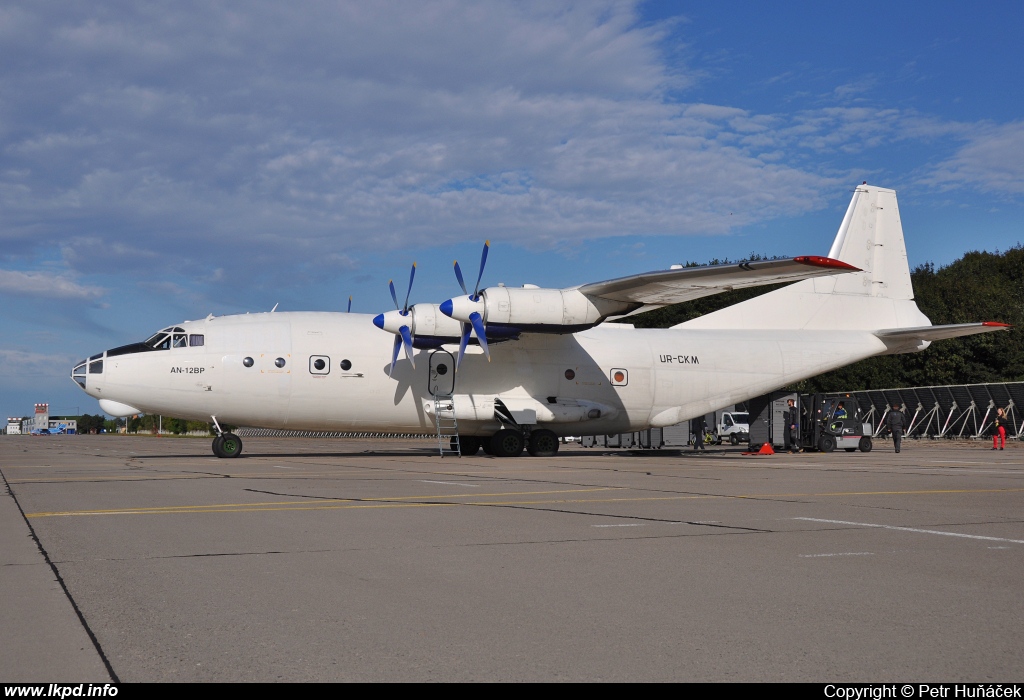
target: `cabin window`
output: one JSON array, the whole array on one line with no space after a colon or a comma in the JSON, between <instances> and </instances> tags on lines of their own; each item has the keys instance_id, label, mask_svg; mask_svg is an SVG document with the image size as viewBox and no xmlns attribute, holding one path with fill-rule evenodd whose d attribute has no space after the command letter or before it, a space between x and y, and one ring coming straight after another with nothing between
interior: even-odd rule
<instances>
[{"instance_id":1,"label":"cabin window","mask_svg":"<svg viewBox=\"0 0 1024 700\"><path fill-rule=\"evenodd\" d=\"M286 360L282 357L278 357L275 361L275 365L279 368L283 368L286 364Z\"/></svg>"},{"instance_id":2,"label":"cabin window","mask_svg":"<svg viewBox=\"0 0 1024 700\"><path fill-rule=\"evenodd\" d=\"M347 359L343 359L340 364L341 370L347 371L351 369L352 363Z\"/></svg>"},{"instance_id":3,"label":"cabin window","mask_svg":"<svg viewBox=\"0 0 1024 700\"><path fill-rule=\"evenodd\" d=\"M189 334L189 345L192 347L199 347L204 346L204 335L200 334Z\"/></svg>"},{"instance_id":4,"label":"cabin window","mask_svg":"<svg viewBox=\"0 0 1024 700\"><path fill-rule=\"evenodd\" d=\"M330 359L326 356L311 356L309 363L309 370L311 374L320 375L327 375L330 371Z\"/></svg>"},{"instance_id":5,"label":"cabin window","mask_svg":"<svg viewBox=\"0 0 1024 700\"><path fill-rule=\"evenodd\" d=\"M248 367L252 367L254 365L254 361L252 357L245 357L242 362L243 365L248 368Z\"/></svg>"}]
</instances>

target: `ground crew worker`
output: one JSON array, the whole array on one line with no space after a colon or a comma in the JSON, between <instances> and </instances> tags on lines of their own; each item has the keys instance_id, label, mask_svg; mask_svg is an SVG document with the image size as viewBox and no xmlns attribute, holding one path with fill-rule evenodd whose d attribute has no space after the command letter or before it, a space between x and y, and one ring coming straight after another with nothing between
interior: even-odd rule
<instances>
[{"instance_id":1,"label":"ground crew worker","mask_svg":"<svg viewBox=\"0 0 1024 700\"><path fill-rule=\"evenodd\" d=\"M997 443L1001 437L1002 443L998 448L1002 451L1005 447L1007 429L1009 426L1009 420L1003 408L998 408L994 424L993 443L993 450L997 449Z\"/></svg>"},{"instance_id":2,"label":"ground crew worker","mask_svg":"<svg viewBox=\"0 0 1024 700\"><path fill-rule=\"evenodd\" d=\"M900 410L898 404L893 404L891 411L887 414L885 424L887 428L891 433L894 441L895 452L900 454L902 437L906 422L906 417Z\"/></svg>"},{"instance_id":3,"label":"ground crew worker","mask_svg":"<svg viewBox=\"0 0 1024 700\"><path fill-rule=\"evenodd\" d=\"M796 453L800 451L799 422L800 415L792 398L787 401L788 407L784 414L785 427L784 432L784 450L792 453Z\"/></svg>"},{"instance_id":4,"label":"ground crew worker","mask_svg":"<svg viewBox=\"0 0 1024 700\"><path fill-rule=\"evenodd\" d=\"M691 431L693 434L694 444L693 449L704 451L705 449L704 443L706 423L704 414L691 419Z\"/></svg>"},{"instance_id":5,"label":"ground crew worker","mask_svg":"<svg viewBox=\"0 0 1024 700\"><path fill-rule=\"evenodd\" d=\"M833 417L836 419L843 419L848 418L848 414L844 406L844 402L839 402L836 410Z\"/></svg>"}]
</instances>

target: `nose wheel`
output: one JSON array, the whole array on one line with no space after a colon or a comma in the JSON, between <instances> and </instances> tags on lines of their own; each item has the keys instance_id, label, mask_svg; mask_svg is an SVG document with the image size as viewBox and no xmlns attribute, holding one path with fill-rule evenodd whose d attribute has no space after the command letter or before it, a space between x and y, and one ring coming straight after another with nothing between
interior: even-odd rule
<instances>
[{"instance_id":1,"label":"nose wheel","mask_svg":"<svg viewBox=\"0 0 1024 700\"><path fill-rule=\"evenodd\" d=\"M215 456L219 458L233 458L238 456L242 451L242 442L240 438L232 433L223 433L213 439L212 449Z\"/></svg>"}]
</instances>

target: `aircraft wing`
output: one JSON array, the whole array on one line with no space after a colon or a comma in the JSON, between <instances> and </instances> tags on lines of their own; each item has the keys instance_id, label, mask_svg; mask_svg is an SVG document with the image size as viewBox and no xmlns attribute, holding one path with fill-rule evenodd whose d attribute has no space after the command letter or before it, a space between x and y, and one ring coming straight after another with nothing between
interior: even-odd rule
<instances>
[{"instance_id":1,"label":"aircraft wing","mask_svg":"<svg viewBox=\"0 0 1024 700\"><path fill-rule=\"evenodd\" d=\"M886 329L877 331L873 334L884 340L905 341L921 340L926 341L932 341L1009 329L1011 324L995 322L981 322L977 323L957 324L896 329Z\"/></svg>"},{"instance_id":2,"label":"aircraft wing","mask_svg":"<svg viewBox=\"0 0 1024 700\"><path fill-rule=\"evenodd\" d=\"M856 272L860 269L838 260L817 256L802 256L793 258L696 267L686 267L640 274L581 286L578 290L585 295L623 302L639 302L649 306L660 306L678 303L736 289L796 281L844 272Z\"/></svg>"}]
</instances>

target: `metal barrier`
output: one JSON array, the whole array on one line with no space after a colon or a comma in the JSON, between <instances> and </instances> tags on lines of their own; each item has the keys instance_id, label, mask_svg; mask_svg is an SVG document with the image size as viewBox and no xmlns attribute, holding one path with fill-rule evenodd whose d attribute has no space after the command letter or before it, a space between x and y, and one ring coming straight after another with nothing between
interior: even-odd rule
<instances>
[{"instance_id":1,"label":"metal barrier","mask_svg":"<svg viewBox=\"0 0 1024 700\"><path fill-rule=\"evenodd\" d=\"M886 416L895 402L909 417L906 437L953 438L978 438L988 436L994 423L997 408L1003 408L1011 425L1006 437L1020 440L1024 434L1024 418L1019 407L1024 406L1024 382L937 386L844 392L857 402L863 421L877 426L873 436L878 437L884 430Z\"/></svg>"}]
</instances>

